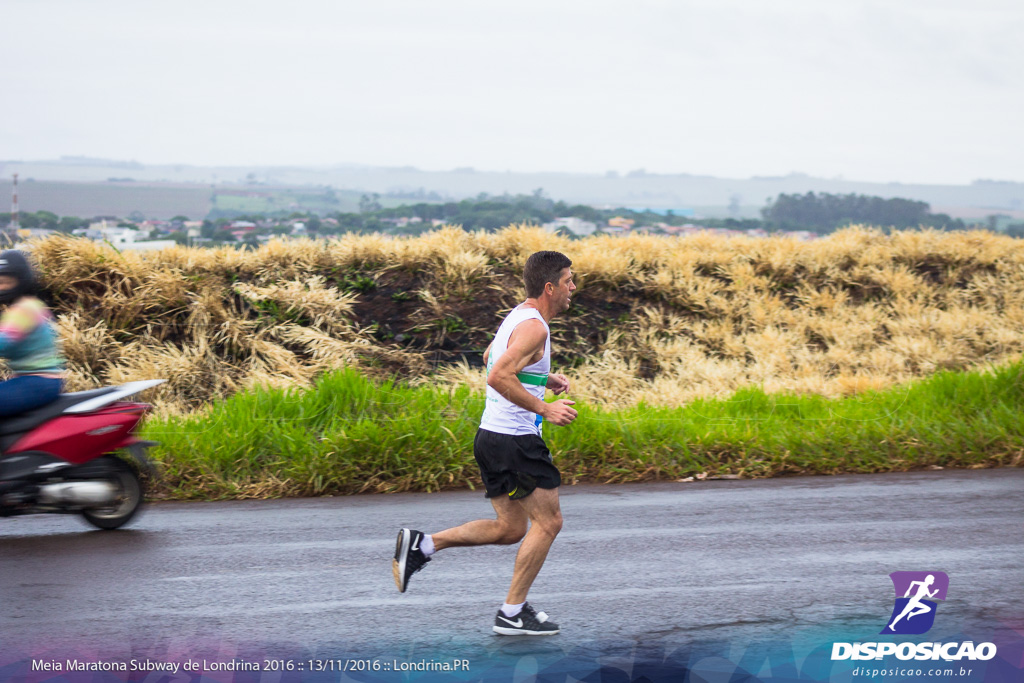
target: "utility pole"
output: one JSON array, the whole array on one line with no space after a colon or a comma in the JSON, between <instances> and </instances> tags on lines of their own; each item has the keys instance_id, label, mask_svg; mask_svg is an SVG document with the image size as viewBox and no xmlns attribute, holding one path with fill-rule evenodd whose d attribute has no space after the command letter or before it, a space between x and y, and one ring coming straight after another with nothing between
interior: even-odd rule
<instances>
[{"instance_id":1,"label":"utility pole","mask_svg":"<svg viewBox=\"0 0 1024 683\"><path fill-rule=\"evenodd\" d=\"M7 228L3 233L6 238L8 243L14 245L14 239L20 227L19 220L18 189L18 173L13 174L11 219Z\"/></svg>"},{"instance_id":2,"label":"utility pole","mask_svg":"<svg viewBox=\"0 0 1024 683\"><path fill-rule=\"evenodd\" d=\"M20 228L19 221L18 187L18 173L13 174L12 199L12 204L11 219L9 227L12 231L16 231Z\"/></svg>"}]
</instances>

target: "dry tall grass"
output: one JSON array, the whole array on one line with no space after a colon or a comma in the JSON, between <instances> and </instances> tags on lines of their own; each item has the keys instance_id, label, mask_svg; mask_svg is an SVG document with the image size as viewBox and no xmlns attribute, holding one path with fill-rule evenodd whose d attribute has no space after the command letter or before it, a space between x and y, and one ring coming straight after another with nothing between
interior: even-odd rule
<instances>
[{"instance_id":1,"label":"dry tall grass","mask_svg":"<svg viewBox=\"0 0 1024 683\"><path fill-rule=\"evenodd\" d=\"M348 235L333 242L274 241L256 250L176 248L146 253L117 252L107 245L55 236L32 245L56 313L69 362L70 389L83 389L105 383L155 377L171 379L154 398L164 412L188 412L245 387L260 385L306 385L321 372L346 365L412 380L483 386L483 371L464 365L435 367L432 348L410 348L381 337L353 312L363 294L338 289L348 273L375 279L401 271L416 279L418 289L407 294L419 307L409 318L443 338L453 305L503 286L502 306L511 306L524 292L512 279L532 251L556 248L572 257L580 290L576 305L555 323L555 346L569 338L599 337L568 373L575 380L574 397L612 407L647 404L682 405L698 397L725 395L747 385L835 396L881 388L942 369L963 369L1015 359L1024 349L1024 243L989 233L897 232L890 235L865 227L849 228L822 240L803 244L785 238L749 239L702 235L680 239L638 235L570 240L527 226L514 226L496 233L468 233L450 226L414 239ZM577 308L597 299L616 302L626 313L602 322L599 308L580 318ZM499 309L490 318L464 321L472 329L497 329Z\"/></svg>"}]
</instances>

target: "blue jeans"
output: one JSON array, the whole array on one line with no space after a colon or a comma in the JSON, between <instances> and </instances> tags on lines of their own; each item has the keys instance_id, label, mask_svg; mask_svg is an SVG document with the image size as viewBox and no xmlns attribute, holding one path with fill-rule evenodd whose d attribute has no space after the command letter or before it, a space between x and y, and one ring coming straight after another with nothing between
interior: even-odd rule
<instances>
[{"instance_id":1,"label":"blue jeans","mask_svg":"<svg viewBox=\"0 0 1024 683\"><path fill-rule=\"evenodd\" d=\"M6 381L0 382L0 418L9 417L23 413L44 406L57 400L62 390L63 380L59 378L42 377L34 375L18 376Z\"/></svg>"}]
</instances>

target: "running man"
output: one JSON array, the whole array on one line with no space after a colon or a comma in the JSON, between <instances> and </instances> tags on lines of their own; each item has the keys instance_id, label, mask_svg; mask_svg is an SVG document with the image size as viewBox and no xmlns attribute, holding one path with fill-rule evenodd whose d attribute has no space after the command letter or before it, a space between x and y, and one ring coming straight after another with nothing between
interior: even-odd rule
<instances>
[{"instance_id":1,"label":"running man","mask_svg":"<svg viewBox=\"0 0 1024 683\"><path fill-rule=\"evenodd\" d=\"M931 607L921 602L922 598L926 597L931 598L940 591L937 587L934 591L929 592L929 587L934 583L935 579L934 575L930 574L922 581L915 581L911 582L906 593L903 597L910 597L910 599L900 614L892 622L888 627L890 631L895 631L894 627L897 622L905 616L908 620L915 616L926 613L931 611ZM912 598L911 593L917 585L917 592Z\"/></svg>"},{"instance_id":2,"label":"running man","mask_svg":"<svg viewBox=\"0 0 1024 683\"><path fill-rule=\"evenodd\" d=\"M430 535L404 528L398 534L393 570L397 588L404 593L411 575L422 568L435 552L453 547L522 543L516 557L510 589L495 619L494 632L504 635L554 635L560 628L526 602L527 594L543 564L552 543L562 526L558 494L561 477L540 434L543 420L557 426L568 425L577 416L573 401L561 399L548 403L543 400L547 388L557 395L569 391L569 381L563 374L549 374L551 350L549 320L568 308L574 287L571 261L560 252L542 251L529 256L524 271L527 299L507 315L483 357L488 370L485 408L474 443L474 453L487 494L498 518L477 520Z\"/></svg>"}]
</instances>

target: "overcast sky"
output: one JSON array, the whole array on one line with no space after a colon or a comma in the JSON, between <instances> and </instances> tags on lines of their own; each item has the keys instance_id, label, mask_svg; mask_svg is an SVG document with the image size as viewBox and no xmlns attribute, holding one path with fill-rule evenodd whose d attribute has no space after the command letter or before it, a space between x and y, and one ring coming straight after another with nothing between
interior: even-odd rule
<instances>
[{"instance_id":1,"label":"overcast sky","mask_svg":"<svg viewBox=\"0 0 1024 683\"><path fill-rule=\"evenodd\" d=\"M0 0L4 28L0 51L4 85L0 108L0 159L42 160L68 155L196 165L326 165L353 163L439 170L471 166L479 170L690 173L742 178L796 172L854 180L963 183L980 178L1024 181L1024 3L1019 0L771 0L624 0L620 2L536 0L497 3L477 0L277 0L179 0L160 2L125 0Z\"/></svg>"}]
</instances>

